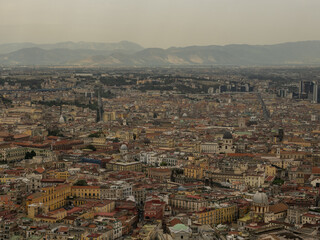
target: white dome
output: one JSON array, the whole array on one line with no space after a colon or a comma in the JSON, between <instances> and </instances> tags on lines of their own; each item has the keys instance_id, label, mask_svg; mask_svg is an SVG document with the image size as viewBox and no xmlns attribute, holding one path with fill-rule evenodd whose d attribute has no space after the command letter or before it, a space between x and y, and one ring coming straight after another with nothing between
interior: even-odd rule
<instances>
[{"instance_id":1,"label":"white dome","mask_svg":"<svg viewBox=\"0 0 320 240\"><path fill-rule=\"evenodd\" d=\"M267 205L269 203L267 195L263 192L257 191L254 196L253 198L253 202L257 204L263 204Z\"/></svg>"},{"instance_id":2,"label":"white dome","mask_svg":"<svg viewBox=\"0 0 320 240\"><path fill-rule=\"evenodd\" d=\"M126 144L122 144L120 148L120 150L128 150L128 148Z\"/></svg>"},{"instance_id":3,"label":"white dome","mask_svg":"<svg viewBox=\"0 0 320 240\"><path fill-rule=\"evenodd\" d=\"M61 115L59 119L59 123L61 123L61 124L65 123L65 119L63 115Z\"/></svg>"}]
</instances>

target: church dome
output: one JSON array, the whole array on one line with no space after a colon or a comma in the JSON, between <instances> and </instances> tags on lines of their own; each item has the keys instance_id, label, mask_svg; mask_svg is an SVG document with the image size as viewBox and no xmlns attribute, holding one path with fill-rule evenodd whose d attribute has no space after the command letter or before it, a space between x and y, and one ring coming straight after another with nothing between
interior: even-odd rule
<instances>
[{"instance_id":1,"label":"church dome","mask_svg":"<svg viewBox=\"0 0 320 240\"><path fill-rule=\"evenodd\" d=\"M258 191L254 194L253 201L256 204L263 204L268 205L269 202L268 199L267 195L264 192Z\"/></svg>"},{"instance_id":2,"label":"church dome","mask_svg":"<svg viewBox=\"0 0 320 240\"><path fill-rule=\"evenodd\" d=\"M65 123L65 119L63 115L61 115L59 119L59 123L61 124Z\"/></svg>"},{"instance_id":3,"label":"church dome","mask_svg":"<svg viewBox=\"0 0 320 240\"><path fill-rule=\"evenodd\" d=\"M126 151L127 149L128 151L128 148L126 144L122 144L120 148L120 150Z\"/></svg>"}]
</instances>

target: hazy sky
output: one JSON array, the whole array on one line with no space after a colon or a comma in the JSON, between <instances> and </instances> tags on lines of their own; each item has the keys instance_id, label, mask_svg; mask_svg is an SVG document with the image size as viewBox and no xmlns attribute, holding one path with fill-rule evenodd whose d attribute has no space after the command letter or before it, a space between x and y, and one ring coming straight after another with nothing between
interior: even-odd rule
<instances>
[{"instance_id":1,"label":"hazy sky","mask_svg":"<svg viewBox=\"0 0 320 240\"><path fill-rule=\"evenodd\" d=\"M134 41L146 47L161 47L195 45L207 45L214 44L221 45L233 43L268 44L291 41L312 40L320 40L320 0L0 0L0 43L29 41L39 43L51 43L61 41L81 41L114 42L124 40Z\"/></svg>"}]
</instances>

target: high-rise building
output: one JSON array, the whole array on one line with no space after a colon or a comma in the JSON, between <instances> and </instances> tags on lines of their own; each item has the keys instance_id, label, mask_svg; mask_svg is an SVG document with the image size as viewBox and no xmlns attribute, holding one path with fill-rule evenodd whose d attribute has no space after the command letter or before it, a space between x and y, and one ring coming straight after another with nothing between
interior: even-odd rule
<instances>
[{"instance_id":1,"label":"high-rise building","mask_svg":"<svg viewBox=\"0 0 320 240\"><path fill-rule=\"evenodd\" d=\"M306 94L308 94L313 93L313 89L314 83L310 81L305 81L304 84L304 90Z\"/></svg>"},{"instance_id":2,"label":"high-rise building","mask_svg":"<svg viewBox=\"0 0 320 240\"><path fill-rule=\"evenodd\" d=\"M287 89L279 89L278 92L278 96L280 97L284 97L282 98L287 97L287 93L288 93Z\"/></svg>"},{"instance_id":3,"label":"high-rise building","mask_svg":"<svg viewBox=\"0 0 320 240\"><path fill-rule=\"evenodd\" d=\"M312 102L315 103L320 103L319 88L319 86L318 81L314 81L313 84L313 95Z\"/></svg>"},{"instance_id":4,"label":"high-rise building","mask_svg":"<svg viewBox=\"0 0 320 240\"><path fill-rule=\"evenodd\" d=\"M303 81L300 81L299 84L299 94L303 93L304 92Z\"/></svg>"},{"instance_id":5,"label":"high-rise building","mask_svg":"<svg viewBox=\"0 0 320 240\"><path fill-rule=\"evenodd\" d=\"M309 99L307 98L311 99L313 95L312 96L314 89L314 82L310 81L300 81L299 86L299 98L302 99Z\"/></svg>"}]
</instances>

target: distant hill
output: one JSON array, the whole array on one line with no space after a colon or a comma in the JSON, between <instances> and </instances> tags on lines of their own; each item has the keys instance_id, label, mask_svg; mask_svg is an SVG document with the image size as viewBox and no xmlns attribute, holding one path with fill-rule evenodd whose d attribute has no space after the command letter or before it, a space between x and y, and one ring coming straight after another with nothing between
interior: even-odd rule
<instances>
[{"instance_id":1,"label":"distant hill","mask_svg":"<svg viewBox=\"0 0 320 240\"><path fill-rule=\"evenodd\" d=\"M0 64L5 65L64 65L107 66L146 66L199 65L261 65L320 64L320 41L312 41L285 43L272 45L238 45L238 44L222 46L194 46L179 48L173 47L168 49L154 48L143 49L140 45L130 42L123 41L118 43L95 43L81 42L77 43L69 42L39 45L30 43L12 44L6 44L0 45Z\"/></svg>"},{"instance_id":2,"label":"distant hill","mask_svg":"<svg viewBox=\"0 0 320 240\"><path fill-rule=\"evenodd\" d=\"M107 52L120 51L128 52L131 53L145 49L143 47L135 43L127 41L123 41L115 43L109 43L87 42L72 42L62 42L51 44L47 44L23 43L16 43L0 44L0 54L7 54L19 50L26 48L40 48L46 50L60 49L79 50L94 50Z\"/></svg>"}]
</instances>

